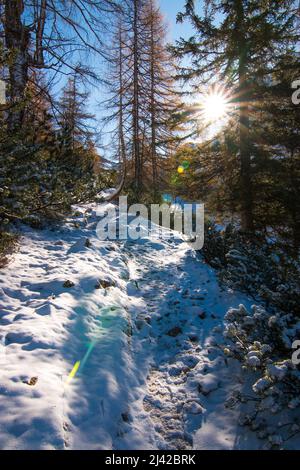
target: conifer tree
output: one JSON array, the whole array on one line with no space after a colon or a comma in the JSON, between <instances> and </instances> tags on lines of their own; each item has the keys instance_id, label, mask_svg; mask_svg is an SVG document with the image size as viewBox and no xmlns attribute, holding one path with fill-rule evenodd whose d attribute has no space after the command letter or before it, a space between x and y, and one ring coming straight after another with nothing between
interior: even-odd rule
<instances>
[{"instance_id":1,"label":"conifer tree","mask_svg":"<svg viewBox=\"0 0 300 470\"><path fill-rule=\"evenodd\" d=\"M150 130L146 138L149 148L149 160L151 168L152 178L151 184L153 188L154 192L158 192L161 187L166 169L167 161L176 145L175 131L179 131L180 123L179 115L182 110L182 104L176 91L174 80L175 70L174 62L170 55L166 45L166 27L156 0L149 0L145 8L144 19L145 29L148 29L148 33L144 58L148 72L147 82L149 91L146 97L149 117L146 115L146 128Z\"/></svg>"},{"instance_id":2,"label":"conifer tree","mask_svg":"<svg viewBox=\"0 0 300 470\"><path fill-rule=\"evenodd\" d=\"M60 119L60 124L64 151L71 154L76 150L76 145L80 144L84 146L92 137L93 134L92 129L91 122L94 118L94 116L84 110L87 106L89 94L80 90L79 88L78 77L74 76L68 80L67 84L63 91L59 106L61 118Z\"/></svg>"},{"instance_id":3,"label":"conifer tree","mask_svg":"<svg viewBox=\"0 0 300 470\"><path fill-rule=\"evenodd\" d=\"M236 133L239 137L237 155L239 163L239 188L240 210L243 229L247 231L253 230L254 224L253 164L252 159L255 144L252 131L253 112L255 112L257 94L255 90L257 82L266 82L273 72L279 68L286 51L295 51L295 45L299 37L299 32L295 32L295 23L296 15L295 4L293 0L284 0L280 2L269 0L263 2L255 0L227 0L223 1L215 0L207 2L202 14L198 14L196 2L188 0L185 6L185 12L178 14L178 21L188 19L192 24L195 30L195 36L187 40L179 40L173 51L178 58L188 56L192 59L190 65L181 69L181 77L194 83L197 89L200 85L208 86L212 81L224 82L231 92L232 102L237 107L236 126Z\"/></svg>"},{"instance_id":4,"label":"conifer tree","mask_svg":"<svg viewBox=\"0 0 300 470\"><path fill-rule=\"evenodd\" d=\"M155 1L130 0L121 14L119 12L116 24L118 25L112 39L114 45L110 61L110 97L108 105L111 112L107 119L109 123L115 122L113 137L117 134L118 150L121 155L120 161L124 161L124 155L127 162L127 185L132 188L137 197L143 192L157 193L164 182L166 170L166 162L177 140L175 134L178 124L178 118L182 106L178 98L173 80L174 70L173 60L167 50L166 39L166 29L159 9Z\"/></svg>"}]
</instances>

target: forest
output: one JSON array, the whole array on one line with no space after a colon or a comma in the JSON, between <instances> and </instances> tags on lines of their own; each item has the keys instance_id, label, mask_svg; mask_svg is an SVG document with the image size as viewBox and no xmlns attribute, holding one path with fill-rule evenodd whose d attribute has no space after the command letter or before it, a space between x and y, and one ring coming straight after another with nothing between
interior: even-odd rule
<instances>
[{"instance_id":1,"label":"forest","mask_svg":"<svg viewBox=\"0 0 300 470\"><path fill-rule=\"evenodd\" d=\"M300 450L300 5L299 0L0 0L0 450ZM187 206L204 207L203 246L193 247L193 233L181 234L177 224ZM115 237L100 237L100 225L108 215L119 225ZM124 223L121 202L125 197L131 207ZM148 221L148 209L155 207L162 215ZM193 229L199 221L193 211Z\"/></svg>"}]
</instances>

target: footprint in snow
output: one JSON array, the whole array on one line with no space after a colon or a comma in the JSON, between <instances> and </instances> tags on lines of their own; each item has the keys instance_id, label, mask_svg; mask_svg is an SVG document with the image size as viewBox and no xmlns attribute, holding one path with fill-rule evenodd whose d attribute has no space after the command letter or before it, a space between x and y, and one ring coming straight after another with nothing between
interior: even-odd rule
<instances>
[{"instance_id":1,"label":"footprint in snow","mask_svg":"<svg viewBox=\"0 0 300 470\"><path fill-rule=\"evenodd\" d=\"M187 450L192 449L193 442L186 425L188 422L188 412L185 406L187 397L185 393L179 393L179 390L174 391L174 386L178 388L181 386L182 380L177 386L175 381L172 381L172 387L166 385L169 380L169 376L168 371L152 370L148 379L148 395L145 396L143 403L145 411L149 413L151 419L156 433L157 447L162 450L170 449L177 450Z\"/></svg>"}]
</instances>

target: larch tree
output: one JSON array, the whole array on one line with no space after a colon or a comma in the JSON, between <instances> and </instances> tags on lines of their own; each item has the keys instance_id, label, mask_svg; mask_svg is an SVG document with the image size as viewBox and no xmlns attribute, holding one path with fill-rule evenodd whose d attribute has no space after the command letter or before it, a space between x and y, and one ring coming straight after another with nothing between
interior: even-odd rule
<instances>
[{"instance_id":1,"label":"larch tree","mask_svg":"<svg viewBox=\"0 0 300 470\"><path fill-rule=\"evenodd\" d=\"M160 189L161 177L164 172L164 162L168 157L173 144L176 142L175 132L178 122L176 122L175 113L177 117L182 109L182 105L177 94L174 79L175 71L174 62L167 49L166 40L166 27L156 0L150 0L145 9L144 23L148 29L148 36L146 44L147 48L145 52L146 58L146 65L148 62L148 81L149 85L148 102L149 119L146 126L150 128L148 137L150 153L150 159L152 170L152 184L155 193Z\"/></svg>"},{"instance_id":2,"label":"larch tree","mask_svg":"<svg viewBox=\"0 0 300 470\"><path fill-rule=\"evenodd\" d=\"M124 16L121 12L117 12L114 23L112 27L110 54L109 58L107 62L108 68L107 89L110 97L102 104L104 108L108 113L103 120L105 124L110 126L111 141L110 146L113 160L117 160L120 177L117 194L122 191L125 183L128 171L128 156L130 152L128 135L132 133L131 116L131 111L132 103L130 90L131 88L131 75L129 61L131 54L128 48L128 26L124 20Z\"/></svg>"},{"instance_id":3,"label":"larch tree","mask_svg":"<svg viewBox=\"0 0 300 470\"><path fill-rule=\"evenodd\" d=\"M89 142L84 142L83 131L84 120L88 121L88 116L83 112L80 117L82 125L79 132L78 127L64 127L64 132L54 132L52 120L59 112L53 90L55 84L61 83L74 74L89 81L101 79L97 60L91 65L90 57L105 60L106 56L103 37L104 28L113 12L119 8L119 2L112 0L57 1L49 0L0 0L0 38L4 59L1 73L6 81L6 104L2 107L3 128L1 133L0 154L0 186L3 190L1 194L0 226L4 220L24 220L49 208L65 208L76 200L82 200L97 192L96 180L90 170L92 157L96 155L95 147ZM69 182L73 180L71 190L67 192L61 165L58 161L62 147L70 157L73 151L72 144L76 151L80 150L82 166L75 165L69 168ZM35 116L33 111L36 105L39 109ZM47 116L49 104L52 117ZM89 169L86 175L82 176L85 168ZM78 106L83 98L78 95ZM73 109L78 118L79 110ZM72 117L69 108L68 119Z\"/></svg>"},{"instance_id":4,"label":"larch tree","mask_svg":"<svg viewBox=\"0 0 300 470\"><path fill-rule=\"evenodd\" d=\"M1 25L7 50L10 57L8 67L9 71L7 91L8 109L8 126L13 130L22 125L23 113L22 105L26 97L26 89L29 73L37 69L47 71L50 82L58 76L76 73L92 80L100 79L99 73L92 67L88 65L87 56L92 53L98 55L100 59L106 59L103 37L103 32L110 15L119 8L119 2L112 0L104 0L100 2L96 0L87 0L83 2L58 0L1 0L0 7Z\"/></svg>"},{"instance_id":5,"label":"larch tree","mask_svg":"<svg viewBox=\"0 0 300 470\"><path fill-rule=\"evenodd\" d=\"M155 1L129 0L125 4L123 11L117 18L115 32L112 39L113 46L111 51L109 84L110 98L108 104L110 113L105 120L116 124L112 133L113 137L117 135L118 149L122 162L126 152L127 168L127 184L137 196L145 192L158 193L163 177L166 172L165 163L176 141L176 134L181 104L177 95L173 77L175 73L172 56L167 52L166 37L166 30L161 13Z\"/></svg>"},{"instance_id":6,"label":"larch tree","mask_svg":"<svg viewBox=\"0 0 300 470\"><path fill-rule=\"evenodd\" d=\"M88 93L80 90L79 85L78 78L75 76L68 80L67 84L63 91L59 105L61 117L60 122L60 126L62 134L62 138L63 146L67 152L73 153L77 144L85 145L91 138L93 134L92 127L89 123L94 119L94 116L85 111L89 97Z\"/></svg>"}]
</instances>

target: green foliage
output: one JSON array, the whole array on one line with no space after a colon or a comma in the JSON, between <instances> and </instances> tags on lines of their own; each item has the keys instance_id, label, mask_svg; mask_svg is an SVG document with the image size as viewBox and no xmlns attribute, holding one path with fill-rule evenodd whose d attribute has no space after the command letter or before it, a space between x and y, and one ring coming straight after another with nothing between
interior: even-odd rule
<instances>
[{"instance_id":1,"label":"green foliage","mask_svg":"<svg viewBox=\"0 0 300 470\"><path fill-rule=\"evenodd\" d=\"M287 419L289 410L299 409L300 375L296 365L292 363L292 344L298 329L293 327L290 315L270 314L264 309L255 305L248 311L242 304L236 309L231 308L226 314L224 336L228 342L223 349L227 357L236 359L241 362L243 370L248 373L255 396L240 392L233 393L226 405L232 407L239 403L240 411L239 425L249 427L252 431L256 432L259 439L268 440L267 448L284 448L288 440L300 433L300 423L297 414L293 413L293 418ZM272 415L276 416L275 421L276 425L272 427L270 418ZM284 414L284 426L277 426Z\"/></svg>"},{"instance_id":2,"label":"green foliage","mask_svg":"<svg viewBox=\"0 0 300 470\"><path fill-rule=\"evenodd\" d=\"M1 268L6 264L8 255L11 253L14 248L16 244L18 239L16 235L9 232L8 231L0 230L0 268Z\"/></svg>"},{"instance_id":3,"label":"green foliage","mask_svg":"<svg viewBox=\"0 0 300 470\"><path fill-rule=\"evenodd\" d=\"M214 139L204 138L202 143L190 147L189 151L192 161L190 174L173 175L172 184L191 199L202 199L211 212L240 214L242 219L246 208L255 228L262 230L272 227L282 237L293 244L294 254L298 251L300 244L300 172L300 144L299 139L300 107L293 104L291 98L292 92L291 83L299 77L299 54L296 45L299 40L299 32L296 28L295 6L293 0L275 1L214 0L201 5L197 2L187 1L183 13L179 15L179 21L190 20L195 34L187 40L182 39L172 48L176 57L184 59L178 75L189 81L191 87L206 92L216 84L217 90L221 83L228 96L230 116L227 123ZM187 149L179 149L178 156ZM199 110L196 106L199 120Z\"/></svg>"},{"instance_id":4,"label":"green foliage","mask_svg":"<svg viewBox=\"0 0 300 470\"><path fill-rule=\"evenodd\" d=\"M41 227L46 219L60 217L64 214L69 212L72 204L93 200L110 182L110 176L104 171L100 173L99 158L89 133L84 140L82 134L73 136L72 145L64 139L64 134L60 128L56 129L52 121L51 111L45 98L36 102L35 95L31 89L31 104L27 103L25 121L19 131L11 134L6 127L4 119L0 134L0 228L12 222L22 221L30 224L35 227ZM75 126L77 125L78 113L74 117ZM31 112L33 108L37 109L36 113ZM79 105L77 109L79 114Z\"/></svg>"},{"instance_id":5,"label":"green foliage","mask_svg":"<svg viewBox=\"0 0 300 470\"><path fill-rule=\"evenodd\" d=\"M224 213L228 211L235 212L239 210L238 171L233 151L233 142L229 135L218 135L214 139L206 141L200 144L184 145L179 148L174 158L173 171L170 184L174 194L179 195L188 200L196 201L200 200L205 202L207 211L213 213ZM187 162L188 166L182 173L178 173L178 169L182 164L182 162Z\"/></svg>"},{"instance_id":6,"label":"green foliage","mask_svg":"<svg viewBox=\"0 0 300 470\"><path fill-rule=\"evenodd\" d=\"M254 85L256 81L270 72L270 67L277 66L282 59L281 48L291 51L300 37L295 32L295 0L283 0L279 2L275 0L264 2L260 0L212 0L201 5L193 1L187 1L183 12L177 17L181 21L188 20L194 28L194 35L186 40L181 38L173 49L174 54L180 58L188 56L192 59L192 66L181 66L181 75L187 79L196 78L204 83L216 78L216 73L219 78L230 81L231 85L237 84L239 71L240 60L242 55L247 68L247 80L249 84ZM246 37L246 42L240 43L242 37ZM237 101L241 98L236 96Z\"/></svg>"},{"instance_id":7,"label":"green foliage","mask_svg":"<svg viewBox=\"0 0 300 470\"><path fill-rule=\"evenodd\" d=\"M205 243L202 252L206 260L213 266L219 269L220 279L229 287L246 292L254 298L265 302L265 307L271 310L292 314L296 317L300 317L300 268L299 257L295 258L288 254L285 245L270 234L268 235L258 232L250 239L230 224L223 230L219 230L212 222L207 222L205 230Z\"/></svg>"},{"instance_id":8,"label":"green foliage","mask_svg":"<svg viewBox=\"0 0 300 470\"><path fill-rule=\"evenodd\" d=\"M143 191L141 193L136 191L136 189L134 183L130 185L127 185L124 189L124 193L127 197L128 205L137 204L135 203L142 204L143 204L150 207L151 204L159 204L163 203L162 196L160 192L155 190L150 191L152 190L143 187Z\"/></svg>"}]
</instances>

